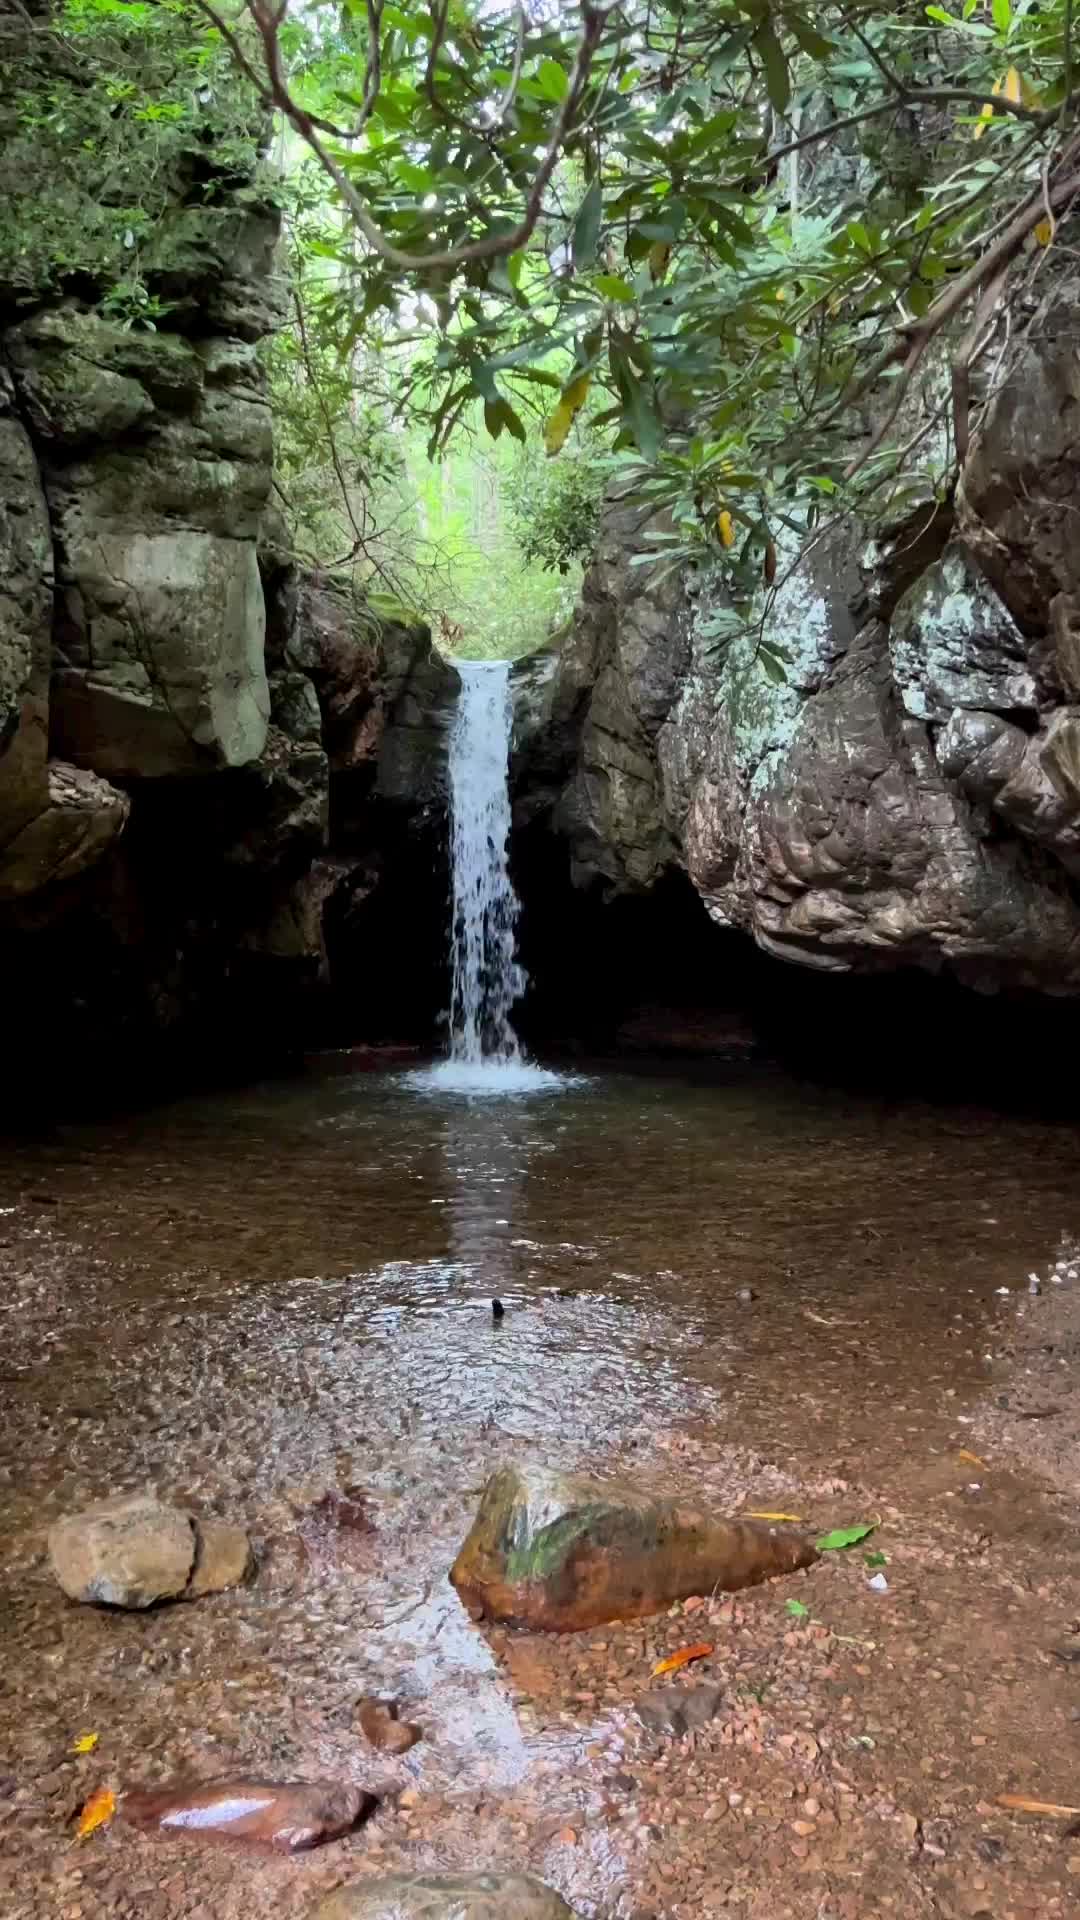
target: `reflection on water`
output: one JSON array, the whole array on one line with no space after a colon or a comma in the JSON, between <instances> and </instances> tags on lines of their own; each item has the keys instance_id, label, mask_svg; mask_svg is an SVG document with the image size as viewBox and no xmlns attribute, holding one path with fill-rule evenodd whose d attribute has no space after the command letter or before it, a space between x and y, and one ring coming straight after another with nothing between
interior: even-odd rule
<instances>
[{"instance_id":1,"label":"reflection on water","mask_svg":"<svg viewBox=\"0 0 1080 1920\"><path fill-rule=\"evenodd\" d=\"M0 1519L22 1565L36 1565L41 1522L82 1500L145 1484L248 1519L266 1552L266 1574L250 1593L156 1629L183 1644L158 1716L174 1726L210 1722L216 1675L252 1665L332 1720L308 1736L307 1763L356 1769L356 1748L333 1731L332 1706L370 1684L421 1698L440 1735L408 1760L427 1779L516 1779L537 1745L521 1728L483 1639L467 1623L444 1578L487 1472L514 1452L687 1484L719 1505L776 1496L812 1455L836 1473L888 1471L939 1431L948 1393L956 1409L981 1389L996 1289L1021 1288L1080 1224L1075 1134L1036 1122L859 1100L738 1071L721 1082L594 1073L536 1099L475 1100L374 1076L274 1085L63 1133L0 1166L0 1237L8 1239L9 1282L2 1301L6 1414L0 1442ZM297 1584L279 1553L295 1488L329 1476L367 1489L379 1518L372 1553L361 1565L308 1568ZM110 1685L94 1620L68 1610L65 1658L93 1663L99 1687ZM20 1698L27 1714L45 1713L50 1671L26 1651ZM17 1649L37 1646L33 1591L12 1631ZM260 1699L243 1722L245 1750L264 1752ZM679 1455L684 1435L706 1438L705 1454Z\"/></svg>"}]
</instances>

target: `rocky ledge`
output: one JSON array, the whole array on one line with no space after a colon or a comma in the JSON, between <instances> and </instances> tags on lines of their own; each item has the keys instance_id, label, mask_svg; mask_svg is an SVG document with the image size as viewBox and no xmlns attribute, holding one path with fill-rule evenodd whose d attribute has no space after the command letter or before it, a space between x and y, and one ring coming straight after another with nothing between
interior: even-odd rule
<instances>
[{"instance_id":1,"label":"rocky ledge","mask_svg":"<svg viewBox=\"0 0 1080 1920\"><path fill-rule=\"evenodd\" d=\"M878 525L841 523L786 560L759 637L719 642L715 592L688 595L679 579L633 562L645 549L647 522L635 506L613 505L569 635L521 678L516 789L519 822L550 826L566 845L574 883L612 893L648 892L675 869L686 873L715 924L748 933L767 954L824 970L945 967L980 989L1016 986L1072 995L1080 989L1080 554L1070 528L1080 465L1074 287L1061 283L1035 316L1019 316L1011 359L982 415L957 484L943 452L934 485ZM786 656L784 682L768 677L759 641Z\"/></svg>"}]
</instances>

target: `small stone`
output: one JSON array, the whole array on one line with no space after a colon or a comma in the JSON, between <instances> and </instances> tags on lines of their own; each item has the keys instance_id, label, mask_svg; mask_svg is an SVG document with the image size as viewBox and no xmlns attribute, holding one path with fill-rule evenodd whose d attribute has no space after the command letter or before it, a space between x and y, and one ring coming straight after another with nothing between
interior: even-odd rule
<instances>
[{"instance_id":1,"label":"small stone","mask_svg":"<svg viewBox=\"0 0 1080 1920\"><path fill-rule=\"evenodd\" d=\"M140 1610L184 1592L196 1560L196 1531L190 1515L145 1494L108 1499L58 1521L49 1532L48 1547L53 1572L65 1594L74 1601Z\"/></svg>"},{"instance_id":2,"label":"small stone","mask_svg":"<svg viewBox=\"0 0 1080 1920\"><path fill-rule=\"evenodd\" d=\"M801 1838L807 1838L816 1833L816 1823L812 1820L799 1819L791 1823L793 1832Z\"/></svg>"},{"instance_id":3,"label":"small stone","mask_svg":"<svg viewBox=\"0 0 1080 1920\"><path fill-rule=\"evenodd\" d=\"M417 1725L400 1719L398 1702L389 1700L382 1700L366 1694L356 1703L356 1721L365 1738L373 1747L392 1753L403 1753L409 1750L423 1737L421 1728Z\"/></svg>"},{"instance_id":4,"label":"small stone","mask_svg":"<svg viewBox=\"0 0 1080 1920\"><path fill-rule=\"evenodd\" d=\"M575 1920L572 1911L555 1891L531 1875L493 1872L453 1874L421 1873L396 1874L379 1879L366 1878L335 1890L317 1906L312 1920Z\"/></svg>"}]
</instances>

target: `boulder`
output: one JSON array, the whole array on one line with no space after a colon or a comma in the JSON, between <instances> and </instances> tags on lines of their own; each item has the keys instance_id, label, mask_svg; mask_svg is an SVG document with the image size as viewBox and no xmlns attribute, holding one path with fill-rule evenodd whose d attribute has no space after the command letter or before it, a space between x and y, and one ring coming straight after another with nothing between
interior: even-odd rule
<instances>
[{"instance_id":1,"label":"boulder","mask_svg":"<svg viewBox=\"0 0 1080 1920\"><path fill-rule=\"evenodd\" d=\"M185 1590L196 1560L196 1531L190 1516L146 1494L109 1499L59 1521L49 1532L48 1548L54 1575L70 1600L141 1610L163 1599L176 1597Z\"/></svg>"},{"instance_id":2,"label":"boulder","mask_svg":"<svg viewBox=\"0 0 1080 1920\"><path fill-rule=\"evenodd\" d=\"M129 1791L120 1802L120 1817L141 1831L166 1834L189 1833L210 1841L240 1841L289 1854L308 1850L350 1832L376 1805L375 1797L353 1786L335 1782L274 1783L244 1779L224 1779L207 1782L173 1782L158 1789Z\"/></svg>"},{"instance_id":3,"label":"boulder","mask_svg":"<svg viewBox=\"0 0 1080 1920\"><path fill-rule=\"evenodd\" d=\"M399 1874L357 1881L337 1889L317 1905L313 1920L574 1920L573 1912L555 1891L533 1876L508 1872L477 1872L454 1874Z\"/></svg>"},{"instance_id":4,"label":"boulder","mask_svg":"<svg viewBox=\"0 0 1080 1920\"><path fill-rule=\"evenodd\" d=\"M649 1495L629 1486L558 1473L538 1465L504 1467L489 1480L472 1528L451 1570L450 1579L473 1616L553 1631L577 1631L613 1620L636 1618L660 1612L677 1600L712 1590L733 1591L811 1564L818 1556L811 1542L790 1529L753 1521L717 1519L694 1504Z\"/></svg>"},{"instance_id":5,"label":"boulder","mask_svg":"<svg viewBox=\"0 0 1080 1920\"><path fill-rule=\"evenodd\" d=\"M48 1547L53 1573L66 1595L74 1601L140 1610L162 1600L197 1597L241 1584L251 1567L251 1548L245 1531L212 1519L203 1522L149 1494L108 1499L58 1521L49 1532Z\"/></svg>"}]
</instances>

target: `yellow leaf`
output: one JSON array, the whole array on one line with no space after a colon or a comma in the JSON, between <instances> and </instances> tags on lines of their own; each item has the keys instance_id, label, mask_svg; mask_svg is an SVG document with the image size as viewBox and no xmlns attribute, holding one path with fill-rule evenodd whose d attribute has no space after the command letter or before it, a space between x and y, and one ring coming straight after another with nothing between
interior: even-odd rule
<instances>
[{"instance_id":1,"label":"yellow leaf","mask_svg":"<svg viewBox=\"0 0 1080 1920\"><path fill-rule=\"evenodd\" d=\"M718 514L716 524L721 543L725 549L729 549L733 546L735 539L735 532L732 517L729 511L725 509Z\"/></svg>"},{"instance_id":2,"label":"yellow leaf","mask_svg":"<svg viewBox=\"0 0 1080 1920\"><path fill-rule=\"evenodd\" d=\"M111 1821L116 1808L116 1795L111 1789L102 1788L89 1797L81 1811L77 1833L79 1839L86 1838L100 1827Z\"/></svg>"},{"instance_id":3,"label":"yellow leaf","mask_svg":"<svg viewBox=\"0 0 1080 1920\"><path fill-rule=\"evenodd\" d=\"M778 288L776 291L775 298L777 302L784 303L787 298L786 291L782 288Z\"/></svg>"},{"instance_id":4,"label":"yellow leaf","mask_svg":"<svg viewBox=\"0 0 1080 1920\"><path fill-rule=\"evenodd\" d=\"M568 384L555 408L544 424L544 442L547 455L551 457L559 453L565 442L574 419L587 398L591 375L582 374Z\"/></svg>"},{"instance_id":5,"label":"yellow leaf","mask_svg":"<svg viewBox=\"0 0 1080 1920\"><path fill-rule=\"evenodd\" d=\"M979 117L979 122L974 131L973 138L978 140L984 131L987 124L993 117L993 107L987 104L982 107ZM993 83L991 91L994 96L999 96L1009 80L1007 74L1004 79L1000 78ZM1013 73L1016 69L1010 69L1009 74ZM1006 94L1007 98L1012 96Z\"/></svg>"},{"instance_id":6,"label":"yellow leaf","mask_svg":"<svg viewBox=\"0 0 1080 1920\"><path fill-rule=\"evenodd\" d=\"M961 1449L958 1454L959 1460L985 1469L987 1463L980 1457L969 1449Z\"/></svg>"},{"instance_id":7,"label":"yellow leaf","mask_svg":"<svg viewBox=\"0 0 1080 1920\"><path fill-rule=\"evenodd\" d=\"M75 1754L85 1754L91 1752L98 1745L99 1735L95 1732L79 1734L70 1751Z\"/></svg>"},{"instance_id":8,"label":"yellow leaf","mask_svg":"<svg viewBox=\"0 0 1080 1920\"><path fill-rule=\"evenodd\" d=\"M745 1517L771 1522L800 1523L803 1517L787 1513L758 1510L749 1510Z\"/></svg>"},{"instance_id":9,"label":"yellow leaf","mask_svg":"<svg viewBox=\"0 0 1080 1920\"><path fill-rule=\"evenodd\" d=\"M692 1662L706 1657L714 1651L714 1643L696 1643L682 1648L667 1658L659 1662L653 1669L653 1677L658 1677L678 1670Z\"/></svg>"},{"instance_id":10,"label":"yellow leaf","mask_svg":"<svg viewBox=\"0 0 1080 1920\"><path fill-rule=\"evenodd\" d=\"M1054 225L1050 219L1044 218L1036 224L1033 230L1033 236L1039 246L1048 247L1053 239L1055 230Z\"/></svg>"},{"instance_id":11,"label":"yellow leaf","mask_svg":"<svg viewBox=\"0 0 1080 1920\"><path fill-rule=\"evenodd\" d=\"M666 242L657 242L651 248L648 257L648 262L650 277L654 284L663 280L671 257L671 245Z\"/></svg>"},{"instance_id":12,"label":"yellow leaf","mask_svg":"<svg viewBox=\"0 0 1080 1920\"><path fill-rule=\"evenodd\" d=\"M1000 90L1004 98L1014 104L1020 104L1022 95L1022 81L1018 70L1014 67L1009 67Z\"/></svg>"}]
</instances>

